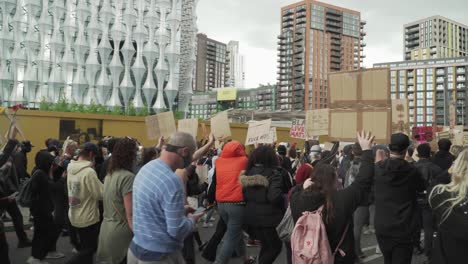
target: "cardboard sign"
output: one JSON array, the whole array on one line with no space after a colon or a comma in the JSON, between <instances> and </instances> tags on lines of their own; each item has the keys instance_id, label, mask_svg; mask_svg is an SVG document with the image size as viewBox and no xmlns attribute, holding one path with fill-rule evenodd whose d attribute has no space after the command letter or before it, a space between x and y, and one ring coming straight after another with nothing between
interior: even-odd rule
<instances>
[{"instance_id":1,"label":"cardboard sign","mask_svg":"<svg viewBox=\"0 0 468 264\"><path fill-rule=\"evenodd\" d=\"M382 69L373 69L357 71L332 73L329 74L329 140L334 141L354 142L356 137L356 132L362 130L371 131L375 137L377 143L385 144L389 143L391 134L391 112L390 89L390 72L388 68Z\"/></svg>"},{"instance_id":2,"label":"cardboard sign","mask_svg":"<svg viewBox=\"0 0 468 264\"><path fill-rule=\"evenodd\" d=\"M309 137L312 136L328 135L329 133L329 110L327 109L318 109L316 110L311 110L307 111L306 116L306 133Z\"/></svg>"},{"instance_id":3,"label":"cardboard sign","mask_svg":"<svg viewBox=\"0 0 468 264\"><path fill-rule=\"evenodd\" d=\"M145 120L148 136L149 139L154 140L159 139L162 135L166 139L170 138L172 134L176 132L176 128L175 123L173 112L169 111L170 112L165 112L155 115L146 117Z\"/></svg>"},{"instance_id":4,"label":"cardboard sign","mask_svg":"<svg viewBox=\"0 0 468 264\"><path fill-rule=\"evenodd\" d=\"M211 118L211 131L216 139L218 140L222 140L231 136L231 132L228 119L228 115L226 111L223 111Z\"/></svg>"},{"instance_id":5,"label":"cardboard sign","mask_svg":"<svg viewBox=\"0 0 468 264\"><path fill-rule=\"evenodd\" d=\"M271 119L266 120L254 122L249 123L245 144L246 145L250 145L258 143L273 143L271 142L265 142L270 140L270 136Z\"/></svg>"},{"instance_id":6,"label":"cardboard sign","mask_svg":"<svg viewBox=\"0 0 468 264\"><path fill-rule=\"evenodd\" d=\"M305 132L305 119L293 119L292 121L292 125L290 131L290 137L292 138L296 138L303 139L306 137Z\"/></svg>"},{"instance_id":7,"label":"cardboard sign","mask_svg":"<svg viewBox=\"0 0 468 264\"><path fill-rule=\"evenodd\" d=\"M400 132L406 134L406 135L410 135L409 115L408 108L408 99L393 99L392 102L392 133L396 133Z\"/></svg>"},{"instance_id":8,"label":"cardboard sign","mask_svg":"<svg viewBox=\"0 0 468 264\"><path fill-rule=\"evenodd\" d=\"M181 132L185 132L190 134L196 138L198 133L198 120L196 119L183 119L178 121L178 131Z\"/></svg>"}]
</instances>

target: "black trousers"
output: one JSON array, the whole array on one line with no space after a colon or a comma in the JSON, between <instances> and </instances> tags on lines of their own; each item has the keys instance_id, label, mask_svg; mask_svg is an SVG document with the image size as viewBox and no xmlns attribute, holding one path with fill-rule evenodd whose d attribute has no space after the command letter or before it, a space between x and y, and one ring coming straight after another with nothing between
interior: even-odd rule
<instances>
[{"instance_id":1,"label":"black trousers","mask_svg":"<svg viewBox=\"0 0 468 264\"><path fill-rule=\"evenodd\" d=\"M9 255L9 250L6 238L5 233L0 233L0 263L5 264L10 264ZM1 222L0 224L1 226Z\"/></svg>"},{"instance_id":2,"label":"black trousers","mask_svg":"<svg viewBox=\"0 0 468 264\"><path fill-rule=\"evenodd\" d=\"M424 251L426 256L430 259L431 259L432 255L433 242L434 228L434 216L432 210L429 206L426 206L422 208L422 216L424 232Z\"/></svg>"},{"instance_id":3,"label":"black trousers","mask_svg":"<svg viewBox=\"0 0 468 264\"><path fill-rule=\"evenodd\" d=\"M15 200L14 202L7 203L9 204L5 207L6 212L11 216L15 231L19 241L23 241L27 240L27 236L24 230L23 217L19 208Z\"/></svg>"},{"instance_id":4,"label":"black trousers","mask_svg":"<svg viewBox=\"0 0 468 264\"><path fill-rule=\"evenodd\" d=\"M78 228L74 227L78 235L80 250L79 248L78 253L73 256L66 264L93 264L94 255L97 250L98 246L98 240L100 228L100 222L95 224L84 228Z\"/></svg>"},{"instance_id":5,"label":"black trousers","mask_svg":"<svg viewBox=\"0 0 468 264\"><path fill-rule=\"evenodd\" d=\"M384 257L384 264L411 264L413 249L414 244L411 238L407 239L398 239L380 236L381 235L377 235L377 240L380 248Z\"/></svg>"},{"instance_id":6,"label":"black trousers","mask_svg":"<svg viewBox=\"0 0 468 264\"><path fill-rule=\"evenodd\" d=\"M282 248L282 242L279 237L274 227L256 227L255 232L257 237L261 242L261 248L259 253L258 264L272 264L281 252Z\"/></svg>"},{"instance_id":7,"label":"black trousers","mask_svg":"<svg viewBox=\"0 0 468 264\"><path fill-rule=\"evenodd\" d=\"M34 229L31 252L32 257L41 260L45 258L48 252L56 251L56 244L59 235L59 231L57 227L54 222L52 215L34 215L34 223L33 221Z\"/></svg>"},{"instance_id":8,"label":"black trousers","mask_svg":"<svg viewBox=\"0 0 468 264\"><path fill-rule=\"evenodd\" d=\"M184 245L182 251L183 258L185 259L186 263L187 264L195 264L195 258L194 239L194 234L192 233L186 237L184 241Z\"/></svg>"},{"instance_id":9,"label":"black trousers","mask_svg":"<svg viewBox=\"0 0 468 264\"><path fill-rule=\"evenodd\" d=\"M217 249L223 238L226 231L227 231L227 227L224 221L220 218L217 224L215 232L212 236L211 238L208 242L204 250L203 249L202 257L209 261L214 262L216 258Z\"/></svg>"}]
</instances>

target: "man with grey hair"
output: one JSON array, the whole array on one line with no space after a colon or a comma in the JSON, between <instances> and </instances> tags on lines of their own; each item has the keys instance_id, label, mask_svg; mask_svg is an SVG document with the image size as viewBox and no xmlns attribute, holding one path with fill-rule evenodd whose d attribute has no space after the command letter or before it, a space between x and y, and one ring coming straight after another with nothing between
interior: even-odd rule
<instances>
[{"instance_id":1,"label":"man with grey hair","mask_svg":"<svg viewBox=\"0 0 468 264\"><path fill-rule=\"evenodd\" d=\"M186 214L185 207L185 193L182 179L175 175L175 170L185 168L191 163L193 155L196 149L196 143L194 137L186 133L178 132L173 134L169 142L163 148L160 158L150 162L141 168L134 181L133 190L133 227L134 237L128 251L128 264L157 264L168 263L172 264L185 263L181 253L184 239L193 231L196 222L202 214Z\"/></svg>"}]
</instances>

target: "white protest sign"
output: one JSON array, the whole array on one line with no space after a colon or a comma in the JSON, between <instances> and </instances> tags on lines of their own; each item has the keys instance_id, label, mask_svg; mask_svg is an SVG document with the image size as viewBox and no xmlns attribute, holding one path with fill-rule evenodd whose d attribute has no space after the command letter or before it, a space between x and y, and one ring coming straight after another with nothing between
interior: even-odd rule
<instances>
[{"instance_id":1,"label":"white protest sign","mask_svg":"<svg viewBox=\"0 0 468 264\"><path fill-rule=\"evenodd\" d=\"M271 118L266 120L260 121L250 123L248 128L246 140L245 145L250 145L258 143L262 143L270 138L270 136Z\"/></svg>"}]
</instances>

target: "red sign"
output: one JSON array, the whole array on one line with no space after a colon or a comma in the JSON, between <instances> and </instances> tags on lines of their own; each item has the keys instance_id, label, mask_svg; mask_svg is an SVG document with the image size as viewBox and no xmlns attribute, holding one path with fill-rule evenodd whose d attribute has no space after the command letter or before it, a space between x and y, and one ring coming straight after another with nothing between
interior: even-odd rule
<instances>
[{"instance_id":1,"label":"red sign","mask_svg":"<svg viewBox=\"0 0 468 264\"><path fill-rule=\"evenodd\" d=\"M420 126L422 127L413 127L412 129L412 133L413 139L414 139L421 143L429 142L433 140L435 132L439 132L442 131L442 127L424 126Z\"/></svg>"}]
</instances>

